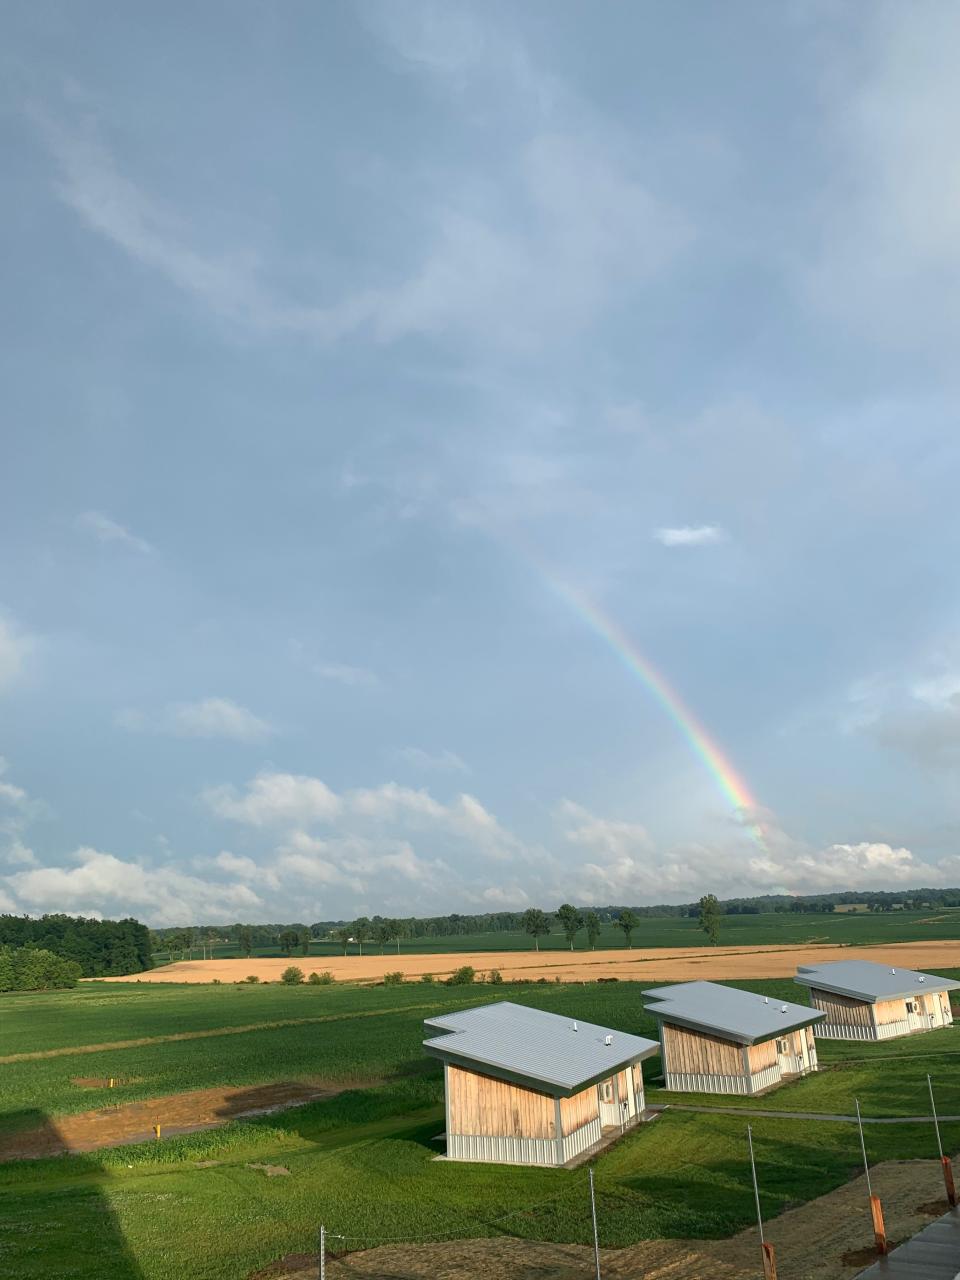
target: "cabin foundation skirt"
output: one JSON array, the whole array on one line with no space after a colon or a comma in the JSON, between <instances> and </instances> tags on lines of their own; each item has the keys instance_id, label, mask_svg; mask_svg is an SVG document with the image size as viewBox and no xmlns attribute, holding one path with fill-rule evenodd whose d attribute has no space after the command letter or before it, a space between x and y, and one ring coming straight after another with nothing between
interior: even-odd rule
<instances>
[{"instance_id":1,"label":"cabin foundation skirt","mask_svg":"<svg viewBox=\"0 0 960 1280\"><path fill-rule=\"evenodd\" d=\"M447 1134L446 1153L447 1159L481 1162L555 1166L562 1165L602 1139L602 1133L599 1119L595 1119L559 1140L554 1138L525 1138L521 1137Z\"/></svg>"}]
</instances>

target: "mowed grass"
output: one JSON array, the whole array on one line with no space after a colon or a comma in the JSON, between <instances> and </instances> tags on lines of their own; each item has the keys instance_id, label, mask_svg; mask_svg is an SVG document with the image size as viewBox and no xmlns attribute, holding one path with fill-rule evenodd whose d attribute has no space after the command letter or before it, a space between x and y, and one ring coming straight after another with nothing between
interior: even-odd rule
<instances>
[{"instance_id":1,"label":"mowed grass","mask_svg":"<svg viewBox=\"0 0 960 1280\"><path fill-rule=\"evenodd\" d=\"M590 1227L586 1172L437 1163L435 1136L444 1128L440 1067L422 1055L423 1017L474 1001L506 998L655 1037L655 1026L643 1011L639 983L591 985L530 984L480 988L409 987L232 988L100 986L42 997L0 999L4 1052L11 1034L19 1051L30 1051L32 1023L46 1047L75 1047L90 1026L91 1042L311 1016L327 1021L0 1066L3 1125L17 1128L90 1106L208 1086L309 1078L380 1083L271 1117L230 1124L219 1130L84 1156L0 1165L0 1273L18 1277L132 1280L235 1280L285 1254L313 1250L320 1220L354 1249L384 1237L423 1239L509 1234L524 1238L589 1243ZM602 1243L617 1246L648 1238L728 1235L752 1222L753 1206L746 1155L745 1122L752 1119L765 1215L825 1193L859 1172L859 1143L853 1126L830 1122L767 1119L755 1114L758 1108L848 1113L857 1093L867 1114L924 1114L927 1070L933 1074L943 1114L960 1113L960 1028L877 1045L819 1043L824 1072L760 1099L743 1099L744 1117L669 1111L604 1154L596 1165ZM870 1160L936 1155L933 1132L926 1123L868 1127ZM144 1079L109 1093L76 1089L69 1077L111 1075ZM800 988L782 980L739 984L796 1001ZM960 1147L960 1123L944 1121L943 1140L952 1151ZM285 1165L291 1175L271 1179L248 1164ZM850 1246L870 1243L866 1214L862 1237ZM705 1105L728 1105L729 1099L708 1097Z\"/></svg>"},{"instance_id":2,"label":"mowed grass","mask_svg":"<svg viewBox=\"0 0 960 1280\"><path fill-rule=\"evenodd\" d=\"M826 914L774 913L723 916L720 943L728 946L789 945L816 942L862 945L907 941L930 941L960 938L960 908L932 908L927 910L874 913L835 912ZM383 947L383 955L398 955L398 968L402 969L403 954L533 950L533 939L519 931L453 935L402 940L399 954L394 943ZM695 917L643 917L633 935L632 945L639 948L707 946ZM340 944L314 940L308 957L292 956L292 964L344 954ZM624 947L624 933L611 923L603 926L597 949ZM540 941L540 949L548 951L570 949L562 933L556 929ZM224 944L213 947L212 958L231 958L240 956L237 946ZM281 954L276 946L264 946L254 949L257 956L275 956ZM576 951L588 947L584 930L577 935ZM368 942L363 953L380 954L382 949ZM357 946L349 946L350 954L357 954ZM165 961L167 956L160 951L157 959ZM199 948L192 953L196 959L202 954Z\"/></svg>"}]
</instances>

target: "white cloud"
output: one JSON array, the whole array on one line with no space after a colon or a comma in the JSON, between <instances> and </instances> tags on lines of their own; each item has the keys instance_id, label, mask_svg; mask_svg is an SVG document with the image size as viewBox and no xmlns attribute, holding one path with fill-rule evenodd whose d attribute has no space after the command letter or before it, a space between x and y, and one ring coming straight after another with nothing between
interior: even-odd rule
<instances>
[{"instance_id":1,"label":"white cloud","mask_svg":"<svg viewBox=\"0 0 960 1280\"><path fill-rule=\"evenodd\" d=\"M715 525L702 525L698 526L663 527L654 531L654 539L667 547L684 547L712 545L723 541L725 536L721 528Z\"/></svg>"},{"instance_id":2,"label":"white cloud","mask_svg":"<svg viewBox=\"0 0 960 1280\"><path fill-rule=\"evenodd\" d=\"M955 655L949 652L923 661L924 675L904 678L902 672L878 673L856 682L848 692L849 709L841 719L841 728L871 736L880 746L896 750L926 769L950 771L960 762L960 674Z\"/></svg>"},{"instance_id":3,"label":"white cloud","mask_svg":"<svg viewBox=\"0 0 960 1280\"><path fill-rule=\"evenodd\" d=\"M374 672L366 668L339 663L324 662L314 665L312 671L323 678L349 686L368 686L378 683L378 677Z\"/></svg>"},{"instance_id":4,"label":"white cloud","mask_svg":"<svg viewBox=\"0 0 960 1280\"><path fill-rule=\"evenodd\" d=\"M463 773L470 773L469 768L461 757L449 749L444 749L438 752L430 752L414 746L406 746L395 751L396 757L416 768L428 771Z\"/></svg>"},{"instance_id":5,"label":"white cloud","mask_svg":"<svg viewBox=\"0 0 960 1280\"><path fill-rule=\"evenodd\" d=\"M247 885L214 883L185 873L173 865L154 867L123 860L94 848L82 847L70 856L71 867L47 866L20 871L6 877L5 884L20 909L30 912L61 911L117 917L133 911L159 925L187 924L248 917L262 909L262 900Z\"/></svg>"},{"instance_id":6,"label":"white cloud","mask_svg":"<svg viewBox=\"0 0 960 1280\"><path fill-rule=\"evenodd\" d=\"M248 783L244 794L239 794L232 785L206 789L201 797L208 807L218 816L256 827L299 827L332 820L341 810L341 800L321 780L307 776L276 773L262 773Z\"/></svg>"},{"instance_id":7,"label":"white cloud","mask_svg":"<svg viewBox=\"0 0 960 1280\"><path fill-rule=\"evenodd\" d=\"M127 708L117 713L115 721L118 726L134 732L155 732L181 737L230 739L243 742L259 742L276 732L271 725L241 705L229 699L216 697L209 697L192 702L171 704L152 717L135 708Z\"/></svg>"},{"instance_id":8,"label":"white cloud","mask_svg":"<svg viewBox=\"0 0 960 1280\"><path fill-rule=\"evenodd\" d=\"M143 539L131 533L127 528L101 512L91 510L83 513L77 518L77 526L90 533L102 544L118 543L144 554L150 554L153 550L152 545Z\"/></svg>"},{"instance_id":9,"label":"white cloud","mask_svg":"<svg viewBox=\"0 0 960 1280\"><path fill-rule=\"evenodd\" d=\"M13 622L0 616L0 691L13 685L21 674L27 657L34 647L34 639L25 633Z\"/></svg>"},{"instance_id":10,"label":"white cloud","mask_svg":"<svg viewBox=\"0 0 960 1280\"><path fill-rule=\"evenodd\" d=\"M481 896L484 902L494 909L512 910L524 906L529 902L529 896L518 884L507 886L491 886L484 890Z\"/></svg>"}]
</instances>

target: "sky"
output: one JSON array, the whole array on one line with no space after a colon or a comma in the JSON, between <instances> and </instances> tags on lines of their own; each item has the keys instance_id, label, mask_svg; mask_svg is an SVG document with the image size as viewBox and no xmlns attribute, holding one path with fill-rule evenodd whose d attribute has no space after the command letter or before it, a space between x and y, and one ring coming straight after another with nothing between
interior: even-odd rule
<instances>
[{"instance_id":1,"label":"sky","mask_svg":"<svg viewBox=\"0 0 960 1280\"><path fill-rule=\"evenodd\" d=\"M392 1L132 5L12 0L0 16L3 288L0 292L0 910L136 916L152 924L339 918L687 900L701 895L960 885L959 368L955 355L960 318L959 11L951 3L660 3Z\"/></svg>"}]
</instances>

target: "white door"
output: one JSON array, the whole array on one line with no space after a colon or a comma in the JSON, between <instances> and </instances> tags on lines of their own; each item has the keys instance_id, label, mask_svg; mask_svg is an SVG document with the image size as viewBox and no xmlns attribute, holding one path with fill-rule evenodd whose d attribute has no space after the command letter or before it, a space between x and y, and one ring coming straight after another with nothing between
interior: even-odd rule
<instances>
[{"instance_id":1,"label":"white door","mask_svg":"<svg viewBox=\"0 0 960 1280\"><path fill-rule=\"evenodd\" d=\"M598 1087L600 1103L600 1119L602 1127L614 1126L619 1127L621 1123L620 1109L616 1095L614 1079L612 1078L601 1083Z\"/></svg>"},{"instance_id":2,"label":"white door","mask_svg":"<svg viewBox=\"0 0 960 1280\"><path fill-rule=\"evenodd\" d=\"M911 1031L926 1029L930 1026L930 1019L926 1016L921 997L915 997L906 1001L906 1009L908 1026Z\"/></svg>"}]
</instances>

